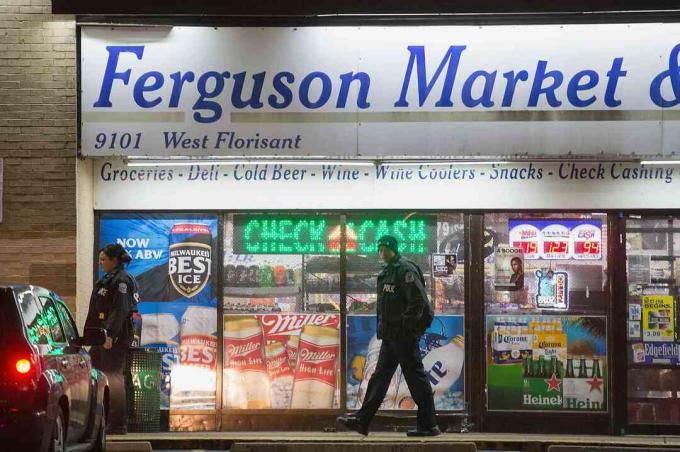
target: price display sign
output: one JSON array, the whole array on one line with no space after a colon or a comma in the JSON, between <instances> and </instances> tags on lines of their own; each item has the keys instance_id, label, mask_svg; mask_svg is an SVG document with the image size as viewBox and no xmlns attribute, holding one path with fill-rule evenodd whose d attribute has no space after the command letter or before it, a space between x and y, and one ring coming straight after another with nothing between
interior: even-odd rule
<instances>
[{"instance_id":1,"label":"price display sign","mask_svg":"<svg viewBox=\"0 0 680 452\"><path fill-rule=\"evenodd\" d=\"M566 260L570 259L585 260L602 260L602 225L600 220L593 220L549 219L545 220L519 219L510 219L509 224L509 233L510 243L513 247L522 249L527 260Z\"/></svg>"},{"instance_id":2,"label":"price display sign","mask_svg":"<svg viewBox=\"0 0 680 452\"><path fill-rule=\"evenodd\" d=\"M543 237L543 259L569 259L569 241L570 231L568 227L562 224L557 224L553 223L546 226L540 231Z\"/></svg>"},{"instance_id":3,"label":"price display sign","mask_svg":"<svg viewBox=\"0 0 680 452\"><path fill-rule=\"evenodd\" d=\"M539 228L532 224L522 223L517 223L510 229L509 236L510 245L515 248L521 249L526 260L536 259L540 259L543 251L542 237Z\"/></svg>"},{"instance_id":4,"label":"price display sign","mask_svg":"<svg viewBox=\"0 0 680 452\"><path fill-rule=\"evenodd\" d=\"M587 260L598 260L602 258L602 237L601 228L591 224L583 224L575 227L571 231L570 241L572 245L572 254L574 259Z\"/></svg>"}]
</instances>

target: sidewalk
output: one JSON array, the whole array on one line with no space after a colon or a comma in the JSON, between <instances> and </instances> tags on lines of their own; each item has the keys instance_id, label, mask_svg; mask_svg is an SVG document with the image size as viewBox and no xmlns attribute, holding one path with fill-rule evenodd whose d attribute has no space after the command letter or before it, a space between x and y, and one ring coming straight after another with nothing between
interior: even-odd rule
<instances>
[{"instance_id":1,"label":"sidewalk","mask_svg":"<svg viewBox=\"0 0 680 452\"><path fill-rule=\"evenodd\" d=\"M604 436L485 433L443 434L438 437L425 439L408 437L403 433L381 432L371 433L367 438L355 433L343 432L334 433L312 432L169 432L167 433L131 433L125 436L109 435L106 441L117 442L143 441L152 443L154 449L233 449L236 444L245 446L249 443L288 445L300 446L305 445L304 449L313 445L319 450L341 450L342 446L359 445L373 449L381 445L409 445L408 450L414 452L422 448L429 450L435 443L445 451L449 446L465 443L475 443L478 450L547 451L550 445L593 446L605 446L612 447L614 451L625 451L627 446L638 450L671 449L680 450L680 437L670 436Z\"/></svg>"}]
</instances>

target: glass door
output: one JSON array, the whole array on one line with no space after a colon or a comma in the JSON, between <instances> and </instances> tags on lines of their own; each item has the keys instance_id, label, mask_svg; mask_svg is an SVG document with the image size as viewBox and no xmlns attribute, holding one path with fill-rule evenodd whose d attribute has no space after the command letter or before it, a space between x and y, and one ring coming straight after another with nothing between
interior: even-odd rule
<instances>
[{"instance_id":1,"label":"glass door","mask_svg":"<svg viewBox=\"0 0 680 452\"><path fill-rule=\"evenodd\" d=\"M680 426L680 337L678 333L678 288L680 284L680 219L669 216L631 216L626 221L627 306L628 310L627 324L628 384L627 421L629 426Z\"/></svg>"},{"instance_id":2,"label":"glass door","mask_svg":"<svg viewBox=\"0 0 680 452\"><path fill-rule=\"evenodd\" d=\"M440 214L411 212L396 214L375 213L348 214L346 224L347 246L347 410L360 409L368 382L376 366L381 343L376 336L376 279L384 265L377 256L377 241L381 235L390 234L398 239L400 253L420 267L425 277L428 293L435 310L435 319L422 338L420 345L424 366L435 394L435 403L442 423L447 412L460 412L466 408L465 382L465 324L464 319L465 295L464 278L465 274L464 233L463 215L459 213ZM416 406L398 367L380 410L397 415L416 411Z\"/></svg>"},{"instance_id":3,"label":"glass door","mask_svg":"<svg viewBox=\"0 0 680 452\"><path fill-rule=\"evenodd\" d=\"M484 271L486 411L486 430L530 431L576 431L582 428L606 433L610 406L609 382L608 333L609 300L607 264L607 216L603 214L575 213L550 214L499 213L485 215ZM575 414L589 416L594 422L565 423L559 420Z\"/></svg>"}]
</instances>

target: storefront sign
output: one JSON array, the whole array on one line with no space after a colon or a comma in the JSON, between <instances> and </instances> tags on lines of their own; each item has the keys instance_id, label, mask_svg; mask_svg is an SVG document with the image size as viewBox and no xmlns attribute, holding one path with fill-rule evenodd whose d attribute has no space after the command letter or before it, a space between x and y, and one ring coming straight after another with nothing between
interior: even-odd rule
<instances>
[{"instance_id":1,"label":"storefront sign","mask_svg":"<svg viewBox=\"0 0 680 452\"><path fill-rule=\"evenodd\" d=\"M265 215L234 215L234 252L240 254L332 254L340 252L340 226L337 220L330 221L322 217L312 217L269 214ZM422 217L387 217L362 216L348 218L346 225L347 243L346 248L347 254L374 254L377 250L377 241L382 235L391 234L397 239L401 252L405 254L424 254L428 251L429 229L429 221Z\"/></svg>"},{"instance_id":2,"label":"storefront sign","mask_svg":"<svg viewBox=\"0 0 680 452\"><path fill-rule=\"evenodd\" d=\"M529 155L666 154L674 151L680 132L672 123L680 118L672 108L680 103L677 81L680 24L669 23L506 26L242 28L184 27L83 27L81 36L82 152L86 155L209 155L232 156L282 155L382 156L387 155Z\"/></svg>"},{"instance_id":3,"label":"storefront sign","mask_svg":"<svg viewBox=\"0 0 680 452\"><path fill-rule=\"evenodd\" d=\"M597 316L487 316L487 333L491 349L487 363L488 410L535 411L607 411L607 383L608 375L606 318Z\"/></svg>"},{"instance_id":4,"label":"storefront sign","mask_svg":"<svg viewBox=\"0 0 680 452\"><path fill-rule=\"evenodd\" d=\"M442 165L424 164L369 167L333 164L294 166L280 163L221 165L202 164L162 167L127 167L124 162L115 159L98 161L95 166L95 209L163 210L194 209L234 210L273 209L525 209L647 209L680 207L680 167L614 163L535 163L496 165ZM574 224L570 231L568 252L576 258L600 258L602 251L595 243L595 236L586 234L581 238ZM602 177L573 178L571 168L603 170ZM286 168L305 171L301 180L285 180L280 177ZM245 171L259 166L262 178L245 180L241 177ZM356 178L338 180L331 176L337 172L357 172ZM525 259L545 252L541 241L532 253L524 249ZM205 169L214 175L210 180L197 177ZM582 222L596 234L599 225L592 223Z\"/></svg>"}]
</instances>

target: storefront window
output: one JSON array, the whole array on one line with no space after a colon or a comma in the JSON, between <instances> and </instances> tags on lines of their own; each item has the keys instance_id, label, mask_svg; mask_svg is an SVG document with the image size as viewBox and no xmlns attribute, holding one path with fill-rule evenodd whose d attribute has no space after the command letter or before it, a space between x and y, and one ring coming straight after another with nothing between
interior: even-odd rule
<instances>
[{"instance_id":1,"label":"storefront window","mask_svg":"<svg viewBox=\"0 0 680 452\"><path fill-rule=\"evenodd\" d=\"M489 411L578 411L599 412L608 411L607 311L609 300L607 289L607 226L605 214L567 214L537 215L503 213L485 215L484 273L485 281L484 294L486 315L487 359L487 407Z\"/></svg>"},{"instance_id":2,"label":"storefront window","mask_svg":"<svg viewBox=\"0 0 680 452\"><path fill-rule=\"evenodd\" d=\"M680 220L670 217L648 217L632 216L627 219L626 236L628 303L628 423L633 424L680 424L680 406L678 389L680 385L680 339L678 335L676 301L680 276Z\"/></svg>"},{"instance_id":3,"label":"storefront window","mask_svg":"<svg viewBox=\"0 0 680 452\"><path fill-rule=\"evenodd\" d=\"M328 409L340 407L340 255L341 229L339 215L308 215L277 213L260 214L227 214L225 224L223 284L224 316L224 354L223 409Z\"/></svg>"},{"instance_id":4,"label":"storefront window","mask_svg":"<svg viewBox=\"0 0 680 452\"><path fill-rule=\"evenodd\" d=\"M435 320L421 340L421 351L424 365L434 391L436 408L441 411L464 409L464 364L465 358L464 325L464 230L462 214L421 214L409 212L397 215L374 213L347 216L347 382L347 409L352 410L360 408L369 380L375 369L381 342L376 336L376 292L377 276L384 264L378 259L376 242L381 235L392 234L398 239L401 253L420 267L425 277L427 291L435 307ZM412 410L416 408L399 367L393 378L381 409L386 410Z\"/></svg>"},{"instance_id":5,"label":"storefront window","mask_svg":"<svg viewBox=\"0 0 680 452\"><path fill-rule=\"evenodd\" d=\"M217 215L185 214L101 214L99 229L99 248L116 243L123 245L133 258L127 269L138 281L140 300L138 308L142 320L140 325L136 325L135 340L142 346L162 353L161 408L192 410L215 409L217 346L217 295L215 279L217 268Z\"/></svg>"}]
</instances>

